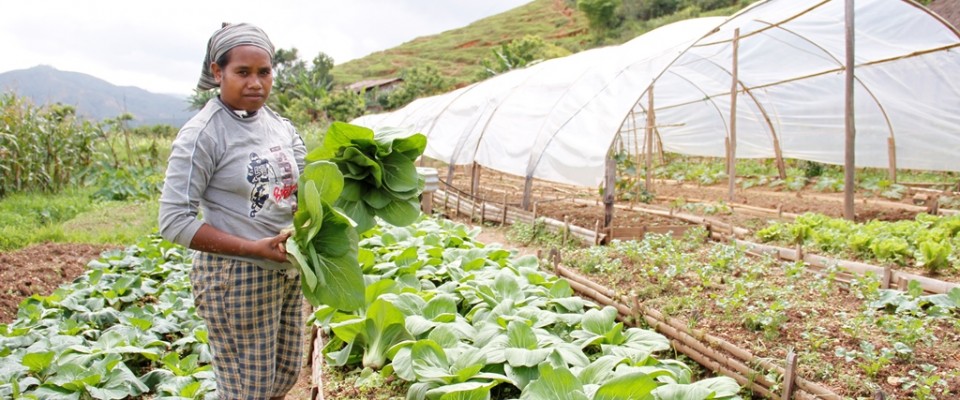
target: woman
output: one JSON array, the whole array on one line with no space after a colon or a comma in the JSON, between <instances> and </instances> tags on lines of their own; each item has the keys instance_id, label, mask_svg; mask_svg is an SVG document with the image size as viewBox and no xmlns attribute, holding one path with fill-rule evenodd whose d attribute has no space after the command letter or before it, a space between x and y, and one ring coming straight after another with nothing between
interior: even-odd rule
<instances>
[{"instance_id":1,"label":"woman","mask_svg":"<svg viewBox=\"0 0 960 400\"><path fill-rule=\"evenodd\" d=\"M256 26L242 23L223 26L210 37L198 87L201 91L220 87L220 95L210 100L201 111L183 126L173 144L160 201L159 223L161 235L168 240L196 250L190 275L197 312L207 324L219 399L282 399L295 383L301 370L303 333L302 296L298 272L287 261L284 244L289 234L280 231L292 224L298 176L304 165L305 145L290 123L265 106L273 84L272 63L274 48L267 35Z\"/></svg>"}]
</instances>

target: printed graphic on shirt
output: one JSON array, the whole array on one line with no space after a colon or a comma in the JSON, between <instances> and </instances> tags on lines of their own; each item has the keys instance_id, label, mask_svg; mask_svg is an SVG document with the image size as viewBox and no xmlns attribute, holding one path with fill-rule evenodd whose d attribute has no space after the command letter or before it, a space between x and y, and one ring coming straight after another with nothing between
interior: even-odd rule
<instances>
[{"instance_id":1,"label":"printed graphic on shirt","mask_svg":"<svg viewBox=\"0 0 960 400\"><path fill-rule=\"evenodd\" d=\"M274 202L278 204L283 204L291 198L297 187L292 164L287 155L280 147L270 148L270 155L263 157L252 151L249 156L250 162L247 167L247 181L253 185L250 196L250 217L256 217L257 213L261 211L272 194ZM290 206L295 209L296 205L294 200Z\"/></svg>"}]
</instances>

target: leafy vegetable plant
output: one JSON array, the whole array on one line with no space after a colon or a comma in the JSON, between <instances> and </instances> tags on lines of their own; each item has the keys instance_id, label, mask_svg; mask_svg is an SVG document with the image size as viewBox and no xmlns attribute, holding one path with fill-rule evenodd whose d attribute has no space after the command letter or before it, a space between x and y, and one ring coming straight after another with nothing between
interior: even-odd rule
<instances>
[{"instance_id":1,"label":"leafy vegetable plant","mask_svg":"<svg viewBox=\"0 0 960 400\"><path fill-rule=\"evenodd\" d=\"M359 234L373 228L376 216L393 225L402 226L410 224L420 216L418 197L424 186L413 161L421 155L426 145L425 136L400 130L386 130L375 133L368 128L335 121L325 135L323 146L311 151L305 159L308 163L298 181L298 209L294 216L294 233L286 242L289 257L302 273L301 286L306 299L314 306L324 304L346 311L355 311L364 305L364 281L358 258L358 246Z\"/></svg>"},{"instance_id":2,"label":"leafy vegetable plant","mask_svg":"<svg viewBox=\"0 0 960 400\"><path fill-rule=\"evenodd\" d=\"M337 165L344 178L343 191L333 205L340 208L357 224L357 229L361 234L375 225L374 216L378 216L388 223L397 226L404 226L413 222L420 214L418 199L423 187L423 180L418 176L414 162L426 148L426 136L399 129L385 129L375 132L369 128L340 122L333 122L325 135L323 145L310 152L305 159L308 163L321 160L331 161Z\"/></svg>"}]
</instances>

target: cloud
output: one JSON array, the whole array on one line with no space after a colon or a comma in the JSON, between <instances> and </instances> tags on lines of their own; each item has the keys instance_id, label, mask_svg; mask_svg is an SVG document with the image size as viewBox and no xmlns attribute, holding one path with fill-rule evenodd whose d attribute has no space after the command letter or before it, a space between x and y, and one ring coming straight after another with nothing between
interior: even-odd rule
<instances>
[{"instance_id":1,"label":"cloud","mask_svg":"<svg viewBox=\"0 0 960 400\"><path fill-rule=\"evenodd\" d=\"M137 86L153 92L189 94L196 83L207 39L223 22L250 22L264 28L278 48L297 48L302 58L309 60L322 52L332 57L338 64L424 36L464 26L479 19L520 6L531 0L357 0L346 2L296 0L271 2L240 0L228 2L171 0L160 2L105 0L82 2L71 0L33 0L7 4L0 16L0 41L3 45L4 57L0 58L0 72L44 64L63 70L86 73L119 85Z\"/></svg>"}]
</instances>

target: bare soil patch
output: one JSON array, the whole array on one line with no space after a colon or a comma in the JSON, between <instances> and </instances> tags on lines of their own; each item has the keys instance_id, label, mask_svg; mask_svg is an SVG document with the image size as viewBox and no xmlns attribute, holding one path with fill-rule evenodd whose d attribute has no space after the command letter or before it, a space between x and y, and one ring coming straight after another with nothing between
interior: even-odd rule
<instances>
[{"instance_id":1,"label":"bare soil patch","mask_svg":"<svg viewBox=\"0 0 960 400\"><path fill-rule=\"evenodd\" d=\"M98 258L102 252L116 248L116 246L66 243L45 243L31 246L14 251L0 253L0 323L10 323L15 319L19 304L22 300L34 294L49 295L62 284L70 282L84 273L87 263Z\"/></svg>"}]
</instances>

